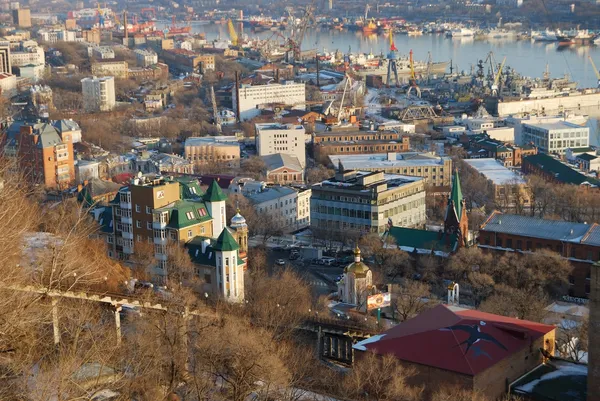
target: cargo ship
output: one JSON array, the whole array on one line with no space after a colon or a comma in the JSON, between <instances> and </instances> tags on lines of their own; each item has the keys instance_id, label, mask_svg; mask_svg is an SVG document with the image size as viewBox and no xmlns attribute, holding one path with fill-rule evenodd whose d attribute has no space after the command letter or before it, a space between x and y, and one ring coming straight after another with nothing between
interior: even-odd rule
<instances>
[{"instance_id":1,"label":"cargo ship","mask_svg":"<svg viewBox=\"0 0 600 401\"><path fill-rule=\"evenodd\" d=\"M372 19L365 25L363 25L362 29L363 33L368 34L376 33L378 29L378 27L376 23L375 23L373 19Z\"/></svg>"}]
</instances>

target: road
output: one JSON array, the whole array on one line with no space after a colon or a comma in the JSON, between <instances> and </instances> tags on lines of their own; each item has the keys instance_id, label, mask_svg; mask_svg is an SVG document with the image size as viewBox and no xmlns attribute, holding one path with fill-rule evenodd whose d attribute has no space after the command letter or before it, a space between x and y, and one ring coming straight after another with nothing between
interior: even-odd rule
<instances>
[{"instance_id":1,"label":"road","mask_svg":"<svg viewBox=\"0 0 600 401\"><path fill-rule=\"evenodd\" d=\"M267 258L270 273L276 272L280 269L292 269L310 286L314 296L318 297L322 295L328 295L332 292L337 291L337 286L335 283L335 279L343 273L343 267L332 267L305 263L303 260L289 260L289 250L275 250L268 247ZM279 259L283 259L286 263L284 266L280 266L275 263Z\"/></svg>"}]
</instances>

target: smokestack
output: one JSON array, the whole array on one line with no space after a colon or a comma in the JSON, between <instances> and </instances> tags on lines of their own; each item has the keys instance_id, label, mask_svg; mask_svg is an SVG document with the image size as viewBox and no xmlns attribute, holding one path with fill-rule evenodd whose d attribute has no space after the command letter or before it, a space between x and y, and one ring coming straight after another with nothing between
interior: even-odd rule
<instances>
[{"instance_id":1,"label":"smokestack","mask_svg":"<svg viewBox=\"0 0 600 401\"><path fill-rule=\"evenodd\" d=\"M125 32L126 46L129 46L128 40L128 36L127 19L127 13L126 9L123 13L124 28Z\"/></svg>"},{"instance_id":2,"label":"smokestack","mask_svg":"<svg viewBox=\"0 0 600 401\"><path fill-rule=\"evenodd\" d=\"M316 66L317 82L317 86L320 87L320 66L319 59L318 55L314 58L316 58Z\"/></svg>"},{"instance_id":3,"label":"smokestack","mask_svg":"<svg viewBox=\"0 0 600 401\"><path fill-rule=\"evenodd\" d=\"M236 114L236 118L238 122L241 120L240 115L240 106L239 101L240 103L239 90L239 85L240 87L239 80L239 73L237 70L235 73L235 92L234 94L236 102L236 108L235 112Z\"/></svg>"}]
</instances>

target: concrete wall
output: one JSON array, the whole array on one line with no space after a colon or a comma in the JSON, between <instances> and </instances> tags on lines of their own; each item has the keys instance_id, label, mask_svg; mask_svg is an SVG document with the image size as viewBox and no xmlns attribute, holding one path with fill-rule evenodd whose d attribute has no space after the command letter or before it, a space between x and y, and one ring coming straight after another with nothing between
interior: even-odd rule
<instances>
[{"instance_id":1,"label":"concrete wall","mask_svg":"<svg viewBox=\"0 0 600 401\"><path fill-rule=\"evenodd\" d=\"M498 102L498 116L508 116L512 114L524 113L528 113L536 110L541 112L543 108L546 113L560 110L561 108L565 110L575 110L582 108L596 107L600 112L600 93L594 93L585 95L562 97L546 99L537 99L509 102Z\"/></svg>"}]
</instances>

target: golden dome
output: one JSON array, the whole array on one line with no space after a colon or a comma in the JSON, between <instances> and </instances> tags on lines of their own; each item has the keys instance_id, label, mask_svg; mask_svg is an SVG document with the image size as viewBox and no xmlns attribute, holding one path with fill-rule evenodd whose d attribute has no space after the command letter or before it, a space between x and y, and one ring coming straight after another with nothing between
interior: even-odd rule
<instances>
[{"instance_id":1,"label":"golden dome","mask_svg":"<svg viewBox=\"0 0 600 401\"><path fill-rule=\"evenodd\" d=\"M370 269L366 264L362 262L360 256L361 252L357 244L355 248L354 253L355 258L353 263L349 264L344 270L344 273L353 273L357 276L365 276Z\"/></svg>"}]
</instances>

